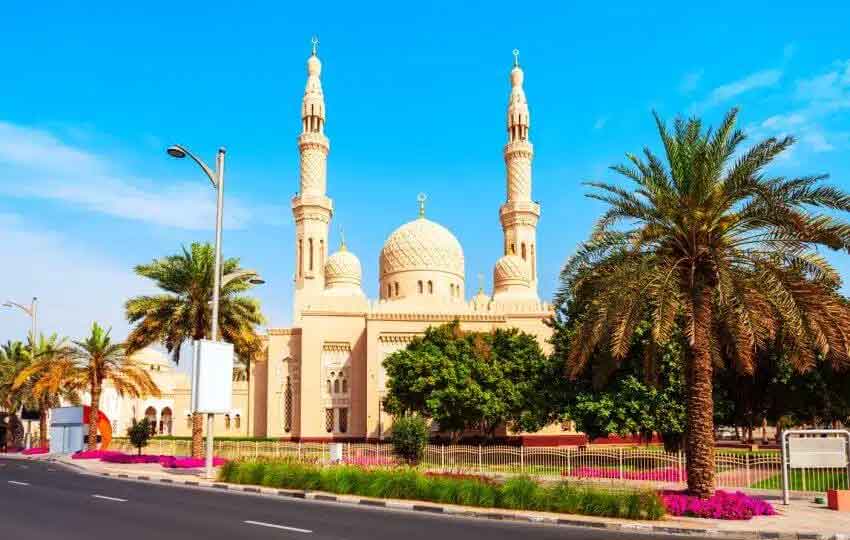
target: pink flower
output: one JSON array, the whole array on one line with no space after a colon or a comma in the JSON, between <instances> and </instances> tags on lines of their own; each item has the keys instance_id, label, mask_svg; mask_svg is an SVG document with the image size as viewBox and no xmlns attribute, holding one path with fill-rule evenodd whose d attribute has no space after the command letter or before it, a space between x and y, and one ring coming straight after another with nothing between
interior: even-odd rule
<instances>
[{"instance_id":1,"label":"pink flower","mask_svg":"<svg viewBox=\"0 0 850 540\"><path fill-rule=\"evenodd\" d=\"M775 510L771 504L761 499L749 496L740 491L733 493L718 490L713 496L707 499L700 499L682 492L666 491L661 493L662 500L669 514L676 516L688 516L704 518L732 520L748 520L755 516L766 516L775 515Z\"/></svg>"},{"instance_id":2,"label":"pink flower","mask_svg":"<svg viewBox=\"0 0 850 540\"><path fill-rule=\"evenodd\" d=\"M50 453L48 448L42 448L34 447L32 448L26 449L20 452L23 455L38 455Z\"/></svg>"}]
</instances>

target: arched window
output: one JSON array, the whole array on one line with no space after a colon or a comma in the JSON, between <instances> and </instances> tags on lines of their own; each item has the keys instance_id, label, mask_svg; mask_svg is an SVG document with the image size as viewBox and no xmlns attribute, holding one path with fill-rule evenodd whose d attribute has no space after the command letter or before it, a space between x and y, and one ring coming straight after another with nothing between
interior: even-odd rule
<instances>
[{"instance_id":1,"label":"arched window","mask_svg":"<svg viewBox=\"0 0 850 540\"><path fill-rule=\"evenodd\" d=\"M322 268L324 267L325 252L324 241L323 239L320 239L319 261L319 267Z\"/></svg>"},{"instance_id":2,"label":"arched window","mask_svg":"<svg viewBox=\"0 0 850 540\"><path fill-rule=\"evenodd\" d=\"M169 406L162 409L160 416L161 419L160 424L160 434L172 435L172 427L173 423L172 418L172 412Z\"/></svg>"},{"instance_id":3,"label":"arched window","mask_svg":"<svg viewBox=\"0 0 850 540\"><path fill-rule=\"evenodd\" d=\"M394 292L395 296L398 296L399 294L399 284L400 283L396 282L394 284Z\"/></svg>"},{"instance_id":4,"label":"arched window","mask_svg":"<svg viewBox=\"0 0 850 540\"><path fill-rule=\"evenodd\" d=\"M454 297L454 284L450 284L450 296Z\"/></svg>"},{"instance_id":5,"label":"arched window","mask_svg":"<svg viewBox=\"0 0 850 540\"><path fill-rule=\"evenodd\" d=\"M339 394L340 392L340 380L338 379L337 378L334 382L334 392L335 394Z\"/></svg>"},{"instance_id":6,"label":"arched window","mask_svg":"<svg viewBox=\"0 0 850 540\"><path fill-rule=\"evenodd\" d=\"M521 256L523 260L526 260L527 258L526 248L526 244L523 242L521 245Z\"/></svg>"},{"instance_id":7,"label":"arched window","mask_svg":"<svg viewBox=\"0 0 850 540\"><path fill-rule=\"evenodd\" d=\"M427 283L428 288L428 292L429 294L433 294L434 290L433 285L433 283L430 279Z\"/></svg>"},{"instance_id":8,"label":"arched window","mask_svg":"<svg viewBox=\"0 0 850 540\"><path fill-rule=\"evenodd\" d=\"M348 410L349 409L345 408L338 409L339 419L339 431L342 433L346 433L347 429L347 419L348 415L347 414Z\"/></svg>"},{"instance_id":9,"label":"arched window","mask_svg":"<svg viewBox=\"0 0 850 540\"><path fill-rule=\"evenodd\" d=\"M348 392L347 384L347 380L346 379L342 379L342 393L344 394Z\"/></svg>"},{"instance_id":10,"label":"arched window","mask_svg":"<svg viewBox=\"0 0 850 540\"><path fill-rule=\"evenodd\" d=\"M332 393L332 384L330 379L329 378L326 382L327 388L327 393L330 394Z\"/></svg>"},{"instance_id":11,"label":"arched window","mask_svg":"<svg viewBox=\"0 0 850 540\"><path fill-rule=\"evenodd\" d=\"M303 275L303 240L299 238L298 243L298 274L299 276Z\"/></svg>"},{"instance_id":12,"label":"arched window","mask_svg":"<svg viewBox=\"0 0 850 540\"><path fill-rule=\"evenodd\" d=\"M191 413L187 413L186 416L186 427L189 429L193 428L192 427L192 417Z\"/></svg>"},{"instance_id":13,"label":"arched window","mask_svg":"<svg viewBox=\"0 0 850 540\"><path fill-rule=\"evenodd\" d=\"M325 411L325 427L327 433L332 433L334 426L334 408L327 408Z\"/></svg>"},{"instance_id":14,"label":"arched window","mask_svg":"<svg viewBox=\"0 0 850 540\"><path fill-rule=\"evenodd\" d=\"M288 434L292 428L292 390L290 377L286 376L286 384L284 396L284 429Z\"/></svg>"},{"instance_id":15,"label":"arched window","mask_svg":"<svg viewBox=\"0 0 850 540\"><path fill-rule=\"evenodd\" d=\"M510 250L512 255L515 255L516 253L516 247L514 243L511 243L511 245Z\"/></svg>"},{"instance_id":16,"label":"arched window","mask_svg":"<svg viewBox=\"0 0 850 540\"><path fill-rule=\"evenodd\" d=\"M227 430L229 430L231 426L231 419L229 414L225 414L224 418L225 428Z\"/></svg>"},{"instance_id":17,"label":"arched window","mask_svg":"<svg viewBox=\"0 0 850 540\"><path fill-rule=\"evenodd\" d=\"M236 429L240 429L241 423L241 418L239 414L236 414L234 419L235 427Z\"/></svg>"},{"instance_id":18,"label":"arched window","mask_svg":"<svg viewBox=\"0 0 850 540\"><path fill-rule=\"evenodd\" d=\"M534 243L530 245L532 272L531 271L532 277L532 279L536 279L536 265L535 248Z\"/></svg>"},{"instance_id":19,"label":"arched window","mask_svg":"<svg viewBox=\"0 0 850 540\"><path fill-rule=\"evenodd\" d=\"M313 271L314 267L314 249L313 240L311 237L308 241L309 255L309 265L308 267L310 271Z\"/></svg>"},{"instance_id":20,"label":"arched window","mask_svg":"<svg viewBox=\"0 0 850 540\"><path fill-rule=\"evenodd\" d=\"M392 295L392 286L393 285L389 284L387 286L387 297L391 297Z\"/></svg>"},{"instance_id":21,"label":"arched window","mask_svg":"<svg viewBox=\"0 0 850 540\"><path fill-rule=\"evenodd\" d=\"M418 289L418 293L421 294L423 293L423 283L420 279L417 283Z\"/></svg>"}]
</instances>

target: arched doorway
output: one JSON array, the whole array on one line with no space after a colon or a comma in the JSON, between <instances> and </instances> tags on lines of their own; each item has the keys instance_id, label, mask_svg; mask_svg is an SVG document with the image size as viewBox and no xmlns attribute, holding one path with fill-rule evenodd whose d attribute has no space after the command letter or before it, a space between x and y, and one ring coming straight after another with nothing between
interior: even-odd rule
<instances>
[{"instance_id":1,"label":"arched doorway","mask_svg":"<svg viewBox=\"0 0 850 540\"><path fill-rule=\"evenodd\" d=\"M157 425L157 416L156 409L150 405L145 411L145 417L149 423L151 427L151 436L156 435Z\"/></svg>"},{"instance_id":2,"label":"arched doorway","mask_svg":"<svg viewBox=\"0 0 850 540\"><path fill-rule=\"evenodd\" d=\"M159 433L166 435L172 435L173 418L171 409L168 406L162 409L160 416Z\"/></svg>"}]
</instances>

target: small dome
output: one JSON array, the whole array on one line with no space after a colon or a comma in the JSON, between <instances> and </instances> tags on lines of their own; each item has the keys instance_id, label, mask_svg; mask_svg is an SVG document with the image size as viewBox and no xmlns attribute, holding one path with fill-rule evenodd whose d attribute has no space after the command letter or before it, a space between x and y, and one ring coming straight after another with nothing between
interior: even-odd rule
<instances>
[{"instance_id":1,"label":"small dome","mask_svg":"<svg viewBox=\"0 0 850 540\"><path fill-rule=\"evenodd\" d=\"M328 258L324 268L326 287L328 289L345 286L359 289L361 285L362 275L361 265L359 259L351 252L347 250L344 243L339 250Z\"/></svg>"},{"instance_id":2,"label":"small dome","mask_svg":"<svg viewBox=\"0 0 850 540\"><path fill-rule=\"evenodd\" d=\"M421 217L401 226L388 237L381 251L380 258L380 274L382 279L390 274L405 271L416 270L445 272L463 279L464 273L464 257L462 247L454 235L446 227Z\"/></svg>"},{"instance_id":3,"label":"small dome","mask_svg":"<svg viewBox=\"0 0 850 540\"><path fill-rule=\"evenodd\" d=\"M494 283L497 284L509 282L521 282L529 285L531 279L531 272L528 263L520 257L515 255L506 255L499 259L494 268Z\"/></svg>"}]
</instances>

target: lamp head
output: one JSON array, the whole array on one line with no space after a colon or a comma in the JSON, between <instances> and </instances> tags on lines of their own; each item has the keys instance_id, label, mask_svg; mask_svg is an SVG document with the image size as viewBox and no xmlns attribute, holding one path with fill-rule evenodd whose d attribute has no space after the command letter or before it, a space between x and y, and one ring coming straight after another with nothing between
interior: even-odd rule
<instances>
[{"instance_id":1,"label":"lamp head","mask_svg":"<svg viewBox=\"0 0 850 540\"><path fill-rule=\"evenodd\" d=\"M249 278L248 282L254 285L260 285L265 283L265 280L258 275L254 275L253 277Z\"/></svg>"},{"instance_id":2,"label":"lamp head","mask_svg":"<svg viewBox=\"0 0 850 540\"><path fill-rule=\"evenodd\" d=\"M186 157L186 153L184 149L178 145L172 145L167 148L167 153L171 156L177 158L182 158Z\"/></svg>"}]
</instances>

